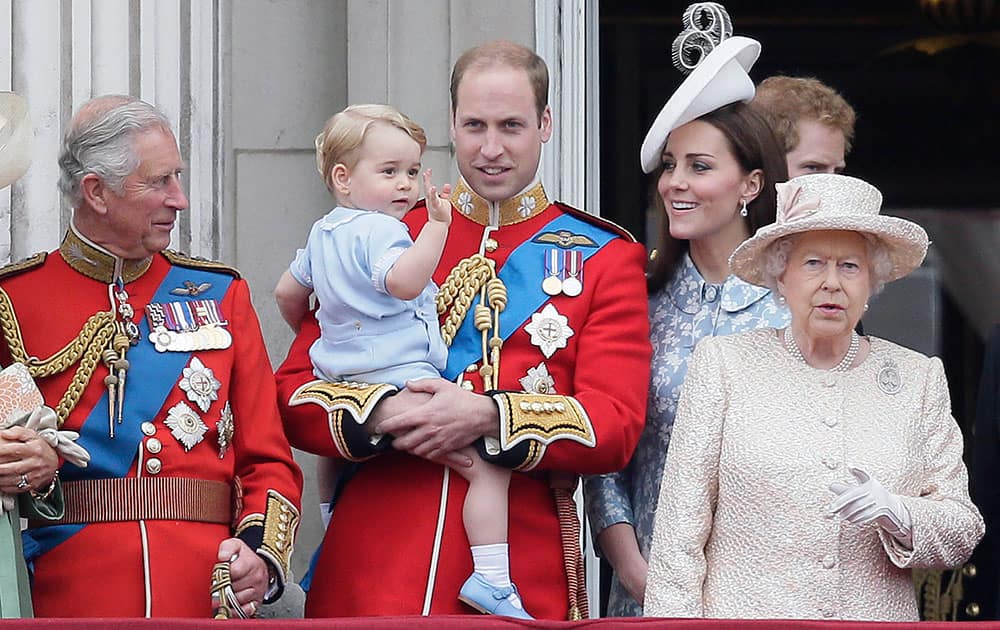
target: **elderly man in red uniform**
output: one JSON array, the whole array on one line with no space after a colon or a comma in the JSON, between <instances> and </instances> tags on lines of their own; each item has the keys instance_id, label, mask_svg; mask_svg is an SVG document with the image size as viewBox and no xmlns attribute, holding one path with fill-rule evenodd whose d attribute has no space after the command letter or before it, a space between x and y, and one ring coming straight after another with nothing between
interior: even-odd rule
<instances>
[{"instance_id":1,"label":"elderly man in red uniform","mask_svg":"<svg viewBox=\"0 0 1000 630\"><path fill-rule=\"evenodd\" d=\"M297 523L302 481L278 418L273 378L247 284L234 268L166 251L177 216L189 204L178 180L184 167L168 120L152 106L130 97L108 96L85 103L71 121L60 157L60 190L75 209L61 248L0 270L1 364L16 361L27 365L64 429L76 430L93 459L85 470L65 462L59 471L66 512L57 522L34 520L24 537L25 556L33 567L33 600L37 617L211 616L213 564L228 561L233 586L227 602L247 615L282 592Z\"/></svg>"},{"instance_id":2,"label":"elderly man in red uniform","mask_svg":"<svg viewBox=\"0 0 1000 630\"><path fill-rule=\"evenodd\" d=\"M452 195L454 219L434 281L440 286L438 306L450 360L442 378L412 382L401 392L386 384L326 383L314 379L307 351L319 332L314 320L306 321L277 376L285 429L294 446L343 461L360 463L340 494L319 556L306 606L306 616L472 613L456 596L473 566L461 514L467 483L448 467L468 464L456 451L475 442L483 458L519 471L511 480L509 523L510 566L526 609L540 619L579 618L587 613L576 516L571 496L578 474L618 470L627 462L643 426L650 353L644 277L644 251L625 230L548 198L537 176L541 147L552 131L547 66L534 52L509 42L493 42L463 53L451 74L452 131L461 178ZM419 205L405 218L415 237L426 220L427 211Z\"/></svg>"}]
</instances>

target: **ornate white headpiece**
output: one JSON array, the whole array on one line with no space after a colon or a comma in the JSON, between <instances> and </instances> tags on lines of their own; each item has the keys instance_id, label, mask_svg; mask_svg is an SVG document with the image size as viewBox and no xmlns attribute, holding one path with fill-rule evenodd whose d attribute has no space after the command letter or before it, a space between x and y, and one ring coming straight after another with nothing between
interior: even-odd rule
<instances>
[{"instance_id":1,"label":"ornate white headpiece","mask_svg":"<svg viewBox=\"0 0 1000 630\"><path fill-rule=\"evenodd\" d=\"M732 36L733 31L730 17L723 5L713 2L702 2L689 5L682 17L683 31L674 39L671 50L673 65L685 75L690 74L713 49L723 41Z\"/></svg>"},{"instance_id":2,"label":"ornate white headpiece","mask_svg":"<svg viewBox=\"0 0 1000 630\"><path fill-rule=\"evenodd\" d=\"M732 35L733 30L730 18L723 5L712 2L691 4L683 15L682 22L684 29L673 41L671 53L674 65L687 76L662 109L647 133L640 152L641 165L645 173L650 173L660 164L662 152L670 132L680 126L714 110L734 102L752 100L756 90L747 73L759 56L760 44L754 39Z\"/></svg>"}]
</instances>

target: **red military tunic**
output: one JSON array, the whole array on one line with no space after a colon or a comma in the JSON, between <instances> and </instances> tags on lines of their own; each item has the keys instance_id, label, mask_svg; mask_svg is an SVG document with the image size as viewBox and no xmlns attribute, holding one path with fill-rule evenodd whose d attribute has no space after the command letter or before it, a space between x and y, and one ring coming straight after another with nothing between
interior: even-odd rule
<instances>
[{"instance_id":1,"label":"red military tunic","mask_svg":"<svg viewBox=\"0 0 1000 630\"><path fill-rule=\"evenodd\" d=\"M628 462L644 422L650 356L643 248L620 228L548 200L540 184L501 204L489 204L461 182L451 198L456 211L435 281L440 287L459 262L480 251L501 271L512 251L527 241L570 244L577 242L572 234L558 234L544 229L551 220L570 215L585 222L609 241L585 261L582 292L577 296L559 295L530 306L529 314L539 314L551 304L573 332L546 357L536 328L526 329L532 320L523 321L502 345L499 376L494 397L501 411L501 440L512 446L493 460L523 472L514 475L510 486L509 537L512 579L517 585L527 610L537 618L564 619L581 611L569 609L568 579L549 471L583 474L617 471ZM456 599L461 585L473 568L461 514L468 483L443 467L405 453L374 449L359 422L392 386L320 385L314 382L307 349L318 335L318 326L311 318L304 326L277 375L282 414L290 441L298 448L335 458L364 462L339 497L320 554L306 606L306 616L400 615L427 612L431 614L469 614L473 610ZM541 254L528 267L527 287L539 287L547 273ZM481 361L464 374L465 385L482 393ZM426 220L426 210L420 205L405 218L414 233ZM440 548L434 549L442 493L446 495ZM512 283L507 289L507 313L523 293ZM484 236L485 225L501 225Z\"/></svg>"},{"instance_id":2,"label":"red military tunic","mask_svg":"<svg viewBox=\"0 0 1000 630\"><path fill-rule=\"evenodd\" d=\"M231 281L218 303L233 341L228 349L194 350L186 367L205 377L210 369L218 383L203 391L215 391L199 403L188 397L177 377L158 370L165 356L150 349L151 370L165 379L127 377L139 371L134 364L126 373L125 423L142 423L137 444L128 445L123 425L115 439L124 446L124 473L116 475L104 448L116 445L108 434L108 411L90 417L99 439L89 447L93 459L85 472L65 463L61 470L69 515L72 476L144 478L157 489L189 479L219 482L212 487L232 490L232 503L221 505L203 502L196 509L223 514L220 522L151 519L89 523L34 560L33 601L37 617L212 616L209 583L221 540L236 535L271 562L283 584L297 521L302 479L282 430L275 399L275 385L246 282L221 265L158 253L149 261L124 261L125 288L137 322L170 270L177 270L181 279L197 271L207 271L218 285ZM59 251L0 272L0 299L7 344L0 344L0 362L6 364L18 355L10 334L19 327L22 353L45 360L79 336L89 318L110 308L108 283L115 258L70 231ZM78 430L108 390L104 382L109 370L100 360L61 428ZM79 362L73 362L49 377L33 372L48 405L55 408L70 386ZM206 432L173 430L165 423L171 409L183 403L203 420ZM167 396L155 417L129 418L130 405L156 387ZM168 494L128 499L157 511L185 498ZM26 539L26 555L32 555L31 535L47 536L78 525L34 528ZM195 294L181 281L170 298L180 301ZM152 343L145 337L125 356L137 362L138 348ZM107 507L115 501L103 494L86 500ZM226 416L231 417L232 435L219 436L227 431ZM176 434L188 440L189 449Z\"/></svg>"}]
</instances>

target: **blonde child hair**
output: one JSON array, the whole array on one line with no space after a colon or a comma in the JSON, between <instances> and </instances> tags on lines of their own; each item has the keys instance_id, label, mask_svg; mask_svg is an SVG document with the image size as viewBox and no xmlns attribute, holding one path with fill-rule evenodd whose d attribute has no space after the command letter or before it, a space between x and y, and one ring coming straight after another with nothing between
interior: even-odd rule
<instances>
[{"instance_id":1,"label":"blonde child hair","mask_svg":"<svg viewBox=\"0 0 1000 630\"><path fill-rule=\"evenodd\" d=\"M377 104L362 104L349 106L329 119L315 141L317 168L328 190L335 195L331 180L331 174L336 164L342 164L348 168L353 168L359 158L358 149L362 144L369 129L376 124L386 124L401 130L419 144L422 153L428 143L423 128L391 105Z\"/></svg>"}]
</instances>

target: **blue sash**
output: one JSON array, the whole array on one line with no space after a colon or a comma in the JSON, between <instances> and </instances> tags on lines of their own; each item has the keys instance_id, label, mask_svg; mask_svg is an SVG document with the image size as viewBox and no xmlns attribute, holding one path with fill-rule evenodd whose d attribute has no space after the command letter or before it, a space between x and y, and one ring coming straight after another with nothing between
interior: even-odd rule
<instances>
[{"instance_id":1,"label":"blue sash","mask_svg":"<svg viewBox=\"0 0 1000 630\"><path fill-rule=\"evenodd\" d=\"M130 365L127 375L122 424L115 426L115 439L108 438L109 397L106 391L83 423L78 443L90 452L91 460L87 469L65 464L60 470L61 479L70 481L88 479L117 478L125 477L137 455L139 444L143 438L141 422L156 418L190 358L191 352L157 352L148 338L149 326L142 312L137 312L140 322L140 343L128 350L127 356ZM151 301L160 303L193 299L222 301L233 279L224 273L174 266L166 275ZM22 537L25 558L29 562L60 544L84 528L85 524L67 524L25 530ZM196 284L209 283L211 287L196 297L171 295L171 289L182 286L185 280Z\"/></svg>"},{"instance_id":2,"label":"blue sash","mask_svg":"<svg viewBox=\"0 0 1000 630\"><path fill-rule=\"evenodd\" d=\"M550 243L535 243L531 237L510 254L497 276L504 282L510 299L500 317L500 337L505 341L551 298L541 288L544 271L545 252L554 246ZM447 365L442 375L449 380L454 380L468 366L482 359L481 332L475 329L472 313L479 300L478 295L474 300L450 347ZM561 214L541 228L537 234L566 230L572 233L586 235L596 243L597 247L580 248L584 262L617 236L598 226L569 214Z\"/></svg>"}]
</instances>

